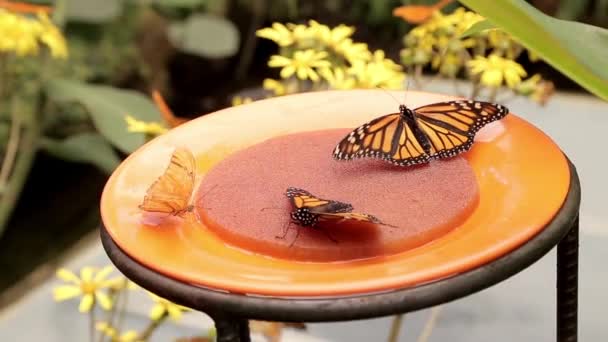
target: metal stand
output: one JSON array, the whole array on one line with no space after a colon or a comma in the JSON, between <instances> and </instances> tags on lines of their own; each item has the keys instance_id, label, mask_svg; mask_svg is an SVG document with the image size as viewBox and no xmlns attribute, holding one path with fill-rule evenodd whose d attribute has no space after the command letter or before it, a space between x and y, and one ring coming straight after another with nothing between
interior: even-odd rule
<instances>
[{"instance_id":1,"label":"metal stand","mask_svg":"<svg viewBox=\"0 0 608 342\"><path fill-rule=\"evenodd\" d=\"M570 189L562 207L542 231L517 249L487 264L464 273L417 286L386 292L324 298L294 298L259 296L229 293L186 283L169 277L143 265L124 252L113 240L105 228L101 227L101 240L108 256L120 271L133 281L149 291L178 304L209 314L215 321L218 342L250 342L248 319L289 322L329 322L371 318L405 313L434 306L467 296L496 284L516 274L531 265L557 245L557 342L577 342L578 249L580 186L575 167L570 163Z\"/></svg>"},{"instance_id":2,"label":"metal stand","mask_svg":"<svg viewBox=\"0 0 608 342\"><path fill-rule=\"evenodd\" d=\"M217 332L217 342L251 342L250 338L249 323L247 319L232 317L225 315L212 315Z\"/></svg>"},{"instance_id":3,"label":"metal stand","mask_svg":"<svg viewBox=\"0 0 608 342\"><path fill-rule=\"evenodd\" d=\"M558 245L557 254L557 342L576 342L578 339L577 329L578 323L578 253L579 247L578 243L579 235L579 220L577 216L574 222L571 229L568 233Z\"/></svg>"}]
</instances>

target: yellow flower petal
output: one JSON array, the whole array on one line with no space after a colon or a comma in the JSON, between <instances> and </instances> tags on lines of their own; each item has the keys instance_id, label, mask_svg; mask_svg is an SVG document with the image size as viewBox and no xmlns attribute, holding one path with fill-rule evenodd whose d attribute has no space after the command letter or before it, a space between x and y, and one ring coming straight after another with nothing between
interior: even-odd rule
<instances>
[{"instance_id":1,"label":"yellow flower petal","mask_svg":"<svg viewBox=\"0 0 608 342\"><path fill-rule=\"evenodd\" d=\"M100 331L106 331L110 326L107 322L101 321L100 321L95 324L96 329Z\"/></svg>"},{"instance_id":2,"label":"yellow flower petal","mask_svg":"<svg viewBox=\"0 0 608 342\"><path fill-rule=\"evenodd\" d=\"M137 331L133 330L129 330L121 335L120 337L120 341L123 342L136 342L139 335Z\"/></svg>"},{"instance_id":3,"label":"yellow flower petal","mask_svg":"<svg viewBox=\"0 0 608 342\"><path fill-rule=\"evenodd\" d=\"M505 70L504 74L504 78L506 82L508 87L513 88L518 85L521 81L521 77L516 71L510 70Z\"/></svg>"},{"instance_id":4,"label":"yellow flower petal","mask_svg":"<svg viewBox=\"0 0 608 342\"><path fill-rule=\"evenodd\" d=\"M94 296L91 294L85 294L82 298L80 302L79 309L80 312L83 313L89 312L92 308L94 304Z\"/></svg>"},{"instance_id":5,"label":"yellow flower petal","mask_svg":"<svg viewBox=\"0 0 608 342\"><path fill-rule=\"evenodd\" d=\"M71 271L64 268L61 268L56 271L56 276L60 279L66 282L69 282L77 285L80 283L80 279Z\"/></svg>"},{"instance_id":6,"label":"yellow flower petal","mask_svg":"<svg viewBox=\"0 0 608 342\"><path fill-rule=\"evenodd\" d=\"M94 269L93 267L85 267L81 269L80 273L80 277L83 283L84 282L91 282L93 277Z\"/></svg>"},{"instance_id":7,"label":"yellow flower petal","mask_svg":"<svg viewBox=\"0 0 608 342\"><path fill-rule=\"evenodd\" d=\"M319 81L319 77L317 73L311 68L306 68L307 73L307 77L314 82L318 82Z\"/></svg>"},{"instance_id":8,"label":"yellow flower petal","mask_svg":"<svg viewBox=\"0 0 608 342\"><path fill-rule=\"evenodd\" d=\"M107 266L103 268L98 272L95 275L93 282L97 282L95 283L101 282L113 271L113 267L111 266Z\"/></svg>"},{"instance_id":9,"label":"yellow flower petal","mask_svg":"<svg viewBox=\"0 0 608 342\"><path fill-rule=\"evenodd\" d=\"M272 79L266 78L263 82L263 87L264 89L273 91L275 95L280 96L280 95L284 95L286 92L285 86L279 81Z\"/></svg>"},{"instance_id":10,"label":"yellow flower petal","mask_svg":"<svg viewBox=\"0 0 608 342\"><path fill-rule=\"evenodd\" d=\"M162 316L166 313L166 309L163 305L157 304L159 305L155 305L151 310L149 314L150 319L154 321L157 321L162 318Z\"/></svg>"},{"instance_id":11,"label":"yellow flower petal","mask_svg":"<svg viewBox=\"0 0 608 342\"><path fill-rule=\"evenodd\" d=\"M108 295L106 293L99 291L95 291L95 296L96 300L104 310L110 310L112 307L112 302Z\"/></svg>"},{"instance_id":12,"label":"yellow flower petal","mask_svg":"<svg viewBox=\"0 0 608 342\"><path fill-rule=\"evenodd\" d=\"M288 78L292 75L293 75L296 70L297 69L293 66L286 66L281 70L280 75L283 79Z\"/></svg>"},{"instance_id":13,"label":"yellow flower petal","mask_svg":"<svg viewBox=\"0 0 608 342\"><path fill-rule=\"evenodd\" d=\"M59 286L54 289L53 292L54 300L57 301L62 301L76 297L80 295L81 294L81 290L79 286L71 285L62 285L64 286Z\"/></svg>"},{"instance_id":14,"label":"yellow flower petal","mask_svg":"<svg viewBox=\"0 0 608 342\"><path fill-rule=\"evenodd\" d=\"M488 70L483 73L481 77L481 83L487 86L494 87L498 87L502 83L503 77L502 73L498 70Z\"/></svg>"},{"instance_id":15,"label":"yellow flower petal","mask_svg":"<svg viewBox=\"0 0 608 342\"><path fill-rule=\"evenodd\" d=\"M120 276L100 281L98 285L99 288L110 288L118 290L121 289L127 288L130 281L126 278Z\"/></svg>"},{"instance_id":16,"label":"yellow flower petal","mask_svg":"<svg viewBox=\"0 0 608 342\"><path fill-rule=\"evenodd\" d=\"M176 305L169 305L167 308L168 313L171 319L175 321L179 321L181 318L182 314L182 310Z\"/></svg>"},{"instance_id":17,"label":"yellow flower petal","mask_svg":"<svg viewBox=\"0 0 608 342\"><path fill-rule=\"evenodd\" d=\"M278 55L272 55L268 63L268 66L273 67L283 67L291 64L292 60L286 57Z\"/></svg>"},{"instance_id":18,"label":"yellow flower petal","mask_svg":"<svg viewBox=\"0 0 608 342\"><path fill-rule=\"evenodd\" d=\"M305 67L299 67L301 68L297 68L297 77L302 80L305 80L307 77L307 69L310 69Z\"/></svg>"}]
</instances>

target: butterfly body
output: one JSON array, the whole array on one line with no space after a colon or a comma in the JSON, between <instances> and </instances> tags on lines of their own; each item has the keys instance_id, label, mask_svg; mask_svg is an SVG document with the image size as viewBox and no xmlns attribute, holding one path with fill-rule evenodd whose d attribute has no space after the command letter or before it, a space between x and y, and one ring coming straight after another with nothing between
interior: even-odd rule
<instances>
[{"instance_id":1,"label":"butterfly body","mask_svg":"<svg viewBox=\"0 0 608 342\"><path fill-rule=\"evenodd\" d=\"M502 118L508 114L508 109L502 105L479 101L459 101L440 102L411 110L404 105L400 105L399 112L382 116L372 120L360 126L351 132L337 144L333 154L334 158L340 160L347 160L365 157L378 158L399 166L406 166L426 163L434 159L449 158L466 151L472 146L476 132L488 123Z\"/></svg>"},{"instance_id":2,"label":"butterfly body","mask_svg":"<svg viewBox=\"0 0 608 342\"><path fill-rule=\"evenodd\" d=\"M318 198L305 190L291 187L286 190L286 195L291 201L294 208L290 215L293 222L301 226L314 228L321 221L330 221L339 222L349 220L363 221L378 224L387 225L376 217L368 214L352 212L353 208L350 204L342 202Z\"/></svg>"},{"instance_id":3,"label":"butterfly body","mask_svg":"<svg viewBox=\"0 0 608 342\"><path fill-rule=\"evenodd\" d=\"M408 108L404 105L399 105L399 112L400 116L403 121L400 125L406 124L410 127L415 138L419 141L421 146L428 155L431 151L431 145L427 137L422 130L416 119L414 111ZM394 154L398 145L398 144L393 143L393 150L390 151ZM402 130L404 127L398 127ZM396 135L395 138L399 138Z\"/></svg>"},{"instance_id":4,"label":"butterfly body","mask_svg":"<svg viewBox=\"0 0 608 342\"><path fill-rule=\"evenodd\" d=\"M309 209L305 208L299 208L291 212L291 217L292 221L304 227L310 227L314 228L318 222L318 215L312 213Z\"/></svg>"}]
</instances>

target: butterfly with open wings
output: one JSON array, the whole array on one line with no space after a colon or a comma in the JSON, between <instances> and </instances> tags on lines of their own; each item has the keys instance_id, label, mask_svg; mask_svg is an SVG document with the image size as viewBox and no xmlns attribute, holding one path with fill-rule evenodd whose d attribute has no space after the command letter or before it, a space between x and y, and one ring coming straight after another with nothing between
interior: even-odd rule
<instances>
[{"instance_id":1,"label":"butterfly with open wings","mask_svg":"<svg viewBox=\"0 0 608 342\"><path fill-rule=\"evenodd\" d=\"M441 102L419 107L413 110L408 108L404 105L399 105L399 112L381 116L362 125L352 131L338 143L333 152L333 157L338 160L347 160L365 157L378 158L399 166L407 166L426 163L433 159L449 158L466 151L470 149L474 141L475 134L487 124L505 117L510 111L502 105L487 102L467 100Z\"/></svg>"}]
</instances>

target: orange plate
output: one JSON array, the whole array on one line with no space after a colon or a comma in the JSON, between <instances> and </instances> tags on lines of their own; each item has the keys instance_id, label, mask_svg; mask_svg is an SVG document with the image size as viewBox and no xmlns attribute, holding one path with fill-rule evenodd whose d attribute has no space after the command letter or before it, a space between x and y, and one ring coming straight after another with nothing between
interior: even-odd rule
<instances>
[{"instance_id":1,"label":"orange plate","mask_svg":"<svg viewBox=\"0 0 608 342\"><path fill-rule=\"evenodd\" d=\"M345 262L319 263L288 261L255 254L226 245L197 221L193 214L184 220L169 218L157 227L143 224L137 205L141 202L147 188L163 171L175 146L181 145L190 148L196 156L199 180L216 163L228 154L271 137L294 132L343 127L355 127L375 117L396 111L398 105L380 90L357 90L310 93L276 98L230 108L205 116L178 127L152 141L129 156L117 169L106 184L101 201L102 219L109 233L117 244L134 259L163 274L188 283L233 292L277 296L324 296L354 294L391 290L420 284L476 268L501 256L524 243L540 231L561 207L569 186L569 172L567 162L559 148L541 131L513 114L482 129L478 134L473 148L465 155L474 168L480 187L480 204L461 226L433 242L397 255ZM413 107L454 98L442 95L408 91L408 106ZM334 146L328 146L329 154Z\"/></svg>"}]
</instances>

